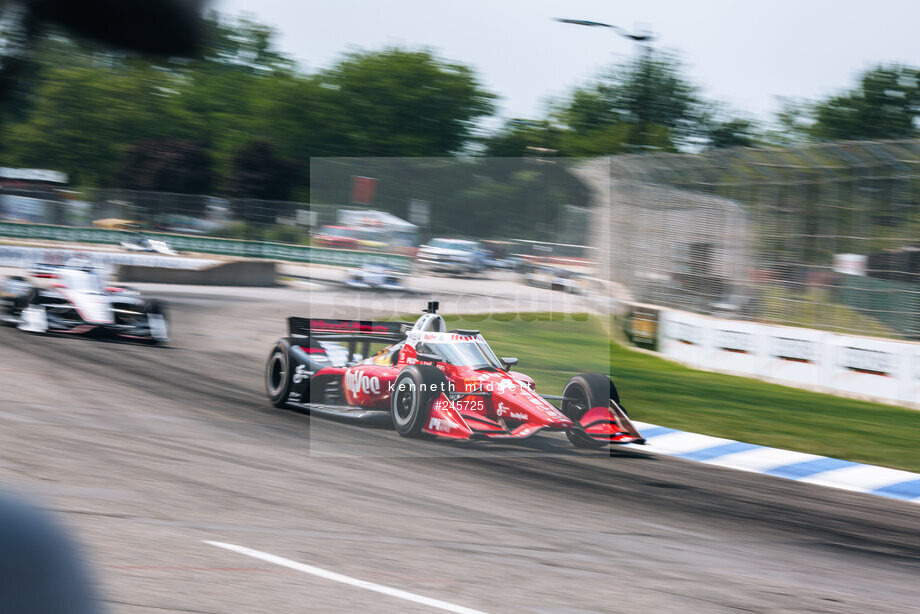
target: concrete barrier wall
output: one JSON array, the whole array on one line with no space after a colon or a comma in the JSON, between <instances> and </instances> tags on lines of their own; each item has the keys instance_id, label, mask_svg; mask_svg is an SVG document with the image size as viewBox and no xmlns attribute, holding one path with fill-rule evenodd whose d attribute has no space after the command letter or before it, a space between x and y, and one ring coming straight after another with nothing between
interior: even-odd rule
<instances>
[{"instance_id":1,"label":"concrete barrier wall","mask_svg":"<svg viewBox=\"0 0 920 614\"><path fill-rule=\"evenodd\" d=\"M815 330L712 318L681 311L662 309L659 316L658 352L686 364L706 369L753 376L796 386L865 397L901 405L920 407L920 344L847 335Z\"/></svg>"},{"instance_id":2,"label":"concrete barrier wall","mask_svg":"<svg viewBox=\"0 0 920 614\"><path fill-rule=\"evenodd\" d=\"M119 266L118 280L124 282L136 282L176 284L229 286L267 287L276 286L276 267L274 261L242 260L222 263L196 270L167 269L158 267L130 265Z\"/></svg>"}]
</instances>

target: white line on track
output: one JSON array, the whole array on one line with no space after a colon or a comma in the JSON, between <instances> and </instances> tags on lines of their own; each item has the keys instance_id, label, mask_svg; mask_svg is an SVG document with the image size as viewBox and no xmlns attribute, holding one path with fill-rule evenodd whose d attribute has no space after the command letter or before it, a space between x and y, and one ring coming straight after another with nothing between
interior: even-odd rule
<instances>
[{"instance_id":1,"label":"white line on track","mask_svg":"<svg viewBox=\"0 0 920 614\"><path fill-rule=\"evenodd\" d=\"M242 546L227 543L205 540L204 543L305 573L398 598L454 613L461 614L486 614L481 611L404 591L378 584L354 578L334 572Z\"/></svg>"}]
</instances>

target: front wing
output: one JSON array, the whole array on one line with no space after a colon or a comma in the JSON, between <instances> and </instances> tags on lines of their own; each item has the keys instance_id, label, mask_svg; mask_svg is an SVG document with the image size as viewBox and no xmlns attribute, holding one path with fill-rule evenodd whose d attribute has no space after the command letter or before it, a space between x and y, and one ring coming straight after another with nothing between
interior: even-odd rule
<instances>
[{"instance_id":1,"label":"front wing","mask_svg":"<svg viewBox=\"0 0 920 614\"><path fill-rule=\"evenodd\" d=\"M134 340L164 342L168 341L168 325L166 320L161 314L148 314L124 310L116 310L117 317L114 322L106 323L87 321L72 304L57 302L43 302L23 308L16 324L20 330L37 333L55 333L120 338Z\"/></svg>"},{"instance_id":2,"label":"front wing","mask_svg":"<svg viewBox=\"0 0 920 614\"><path fill-rule=\"evenodd\" d=\"M459 409L454 402L467 394L451 395L442 393L431 405L422 431L435 437L457 440L493 439L502 440L523 439L528 438L545 429L544 425L533 423L525 423L509 426L486 417L478 413ZM644 444L645 440L619 405L611 399L609 408L596 407L585 413L578 425L587 435L595 439L617 445L631 443ZM365 423L385 424L390 422L389 411L334 404L289 402L289 405L326 417Z\"/></svg>"}]
</instances>

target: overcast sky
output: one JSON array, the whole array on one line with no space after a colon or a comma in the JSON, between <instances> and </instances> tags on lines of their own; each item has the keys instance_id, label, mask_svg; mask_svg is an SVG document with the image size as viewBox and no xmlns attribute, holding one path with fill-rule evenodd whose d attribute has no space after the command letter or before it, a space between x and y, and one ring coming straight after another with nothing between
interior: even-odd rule
<instances>
[{"instance_id":1,"label":"overcast sky","mask_svg":"<svg viewBox=\"0 0 920 614\"><path fill-rule=\"evenodd\" d=\"M634 43L607 30L555 23L552 16L587 19L620 25L628 29L650 29L658 36L657 47L678 52L688 67L688 74L708 98L722 101L740 113L768 121L778 106L776 97L817 98L850 86L861 70L884 61L920 65L920 0L616 0L322 0L212 0L212 7L233 15L246 11L281 31L280 46L309 69L328 66L349 48L377 49L389 45L432 49L445 58L473 66L485 86L500 95L501 116L532 118L542 115L548 97L561 95L598 73L602 67L634 54Z\"/></svg>"}]
</instances>

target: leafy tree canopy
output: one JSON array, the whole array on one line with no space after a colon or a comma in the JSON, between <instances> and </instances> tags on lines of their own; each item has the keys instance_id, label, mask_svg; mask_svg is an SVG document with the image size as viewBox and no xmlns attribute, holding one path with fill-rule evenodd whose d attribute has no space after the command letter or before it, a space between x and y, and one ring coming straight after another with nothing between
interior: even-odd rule
<instances>
[{"instance_id":1,"label":"leafy tree canopy","mask_svg":"<svg viewBox=\"0 0 920 614\"><path fill-rule=\"evenodd\" d=\"M125 182L121 172L134 144L159 139L183 139L206 143L217 175L225 178L221 185L234 186L234 158L255 139L270 142L280 157L298 161L294 184L301 194L309 187L308 160L311 156L374 155L448 156L464 149L472 139L477 120L492 112L494 95L482 88L471 68L440 59L430 51L394 48L349 53L329 69L309 74L276 48L276 33L267 26L245 19L226 21L213 14L208 23L209 34L202 56L194 61L146 58L80 43L53 32L33 41L27 52L15 44L0 48L0 61L17 62L16 83L0 81L13 102L0 107L0 165L47 167L69 173L75 185L103 187ZM15 42L16 36L0 34L0 38Z\"/></svg>"},{"instance_id":2,"label":"leafy tree canopy","mask_svg":"<svg viewBox=\"0 0 920 614\"><path fill-rule=\"evenodd\" d=\"M428 51L415 51L398 48L389 48L379 52L353 52L331 69L323 72L318 77L322 85L335 91L341 114L349 120L346 130L349 155L368 156L442 156L458 152L471 139L476 120L492 112L494 95L483 89L470 68L462 65L443 62Z\"/></svg>"},{"instance_id":3,"label":"leafy tree canopy","mask_svg":"<svg viewBox=\"0 0 920 614\"><path fill-rule=\"evenodd\" d=\"M557 106L552 118L564 128L562 148L570 155L599 155L633 151L662 150L673 151L689 143L691 139L705 134L706 106L697 89L684 75L685 67L673 54L648 49L638 57L615 67L595 82L576 89L567 100Z\"/></svg>"},{"instance_id":4,"label":"leafy tree canopy","mask_svg":"<svg viewBox=\"0 0 920 614\"><path fill-rule=\"evenodd\" d=\"M854 89L818 102L813 106L812 115L814 122L809 131L811 137L821 140L846 140L907 138L917 136L918 132L916 121L920 111L920 69L900 65L878 66L865 72Z\"/></svg>"}]
</instances>

